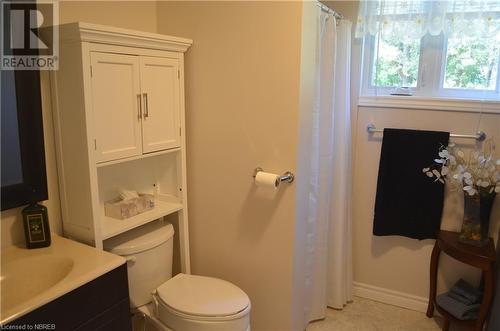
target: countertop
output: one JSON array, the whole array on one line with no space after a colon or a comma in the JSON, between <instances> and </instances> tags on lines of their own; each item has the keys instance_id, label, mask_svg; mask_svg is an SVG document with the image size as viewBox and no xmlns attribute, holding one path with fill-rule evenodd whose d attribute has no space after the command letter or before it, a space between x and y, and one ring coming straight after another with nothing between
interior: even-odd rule
<instances>
[{"instance_id":1,"label":"countertop","mask_svg":"<svg viewBox=\"0 0 500 331\"><path fill-rule=\"evenodd\" d=\"M0 286L1 296L0 325L5 324L42 306L126 263L125 258L52 234L52 241L51 246L44 248L32 249L16 246L10 246L1 250L1 277Z\"/></svg>"}]
</instances>

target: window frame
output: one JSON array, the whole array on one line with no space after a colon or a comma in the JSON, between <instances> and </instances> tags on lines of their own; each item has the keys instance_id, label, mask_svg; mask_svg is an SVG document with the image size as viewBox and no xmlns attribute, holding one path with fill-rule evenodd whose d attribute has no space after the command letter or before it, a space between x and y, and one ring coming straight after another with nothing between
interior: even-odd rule
<instances>
[{"instance_id":1,"label":"window frame","mask_svg":"<svg viewBox=\"0 0 500 331\"><path fill-rule=\"evenodd\" d=\"M479 90L452 88L445 88L444 83L446 64L447 44L448 38L442 34L436 36L432 36L427 33L420 40L420 45L419 66L417 78L417 86L412 89L412 96L417 97L450 99L483 100L500 100L500 51L499 54L499 62L497 66L497 81L495 90ZM361 96L394 96L390 94L394 87L379 87L372 84L374 72L374 63L376 59L377 50L375 49L376 43L379 34L374 35L364 35L362 45L361 92Z\"/></svg>"},{"instance_id":2,"label":"window frame","mask_svg":"<svg viewBox=\"0 0 500 331\"><path fill-rule=\"evenodd\" d=\"M376 51L375 47L378 34L376 35L367 35L363 37L362 74L361 84L362 88L362 95L368 96L383 95L391 96L390 92L395 88L393 87L386 87L376 86L372 84L374 72L374 66ZM422 90L420 75L421 75L422 53L422 42L420 45L419 68L417 76L417 83L416 87L412 87L412 92L415 97L421 95L421 88Z\"/></svg>"},{"instance_id":3,"label":"window frame","mask_svg":"<svg viewBox=\"0 0 500 331\"><path fill-rule=\"evenodd\" d=\"M444 38L443 43L442 53L443 55L441 65L440 76L438 88L438 95L445 97L456 97L460 96L464 97L468 99L500 99L500 50L498 56L497 70L496 89L494 90L487 90L483 89L479 90L475 90L459 88L445 88L444 85L446 65L447 54L448 50L448 38Z\"/></svg>"}]
</instances>

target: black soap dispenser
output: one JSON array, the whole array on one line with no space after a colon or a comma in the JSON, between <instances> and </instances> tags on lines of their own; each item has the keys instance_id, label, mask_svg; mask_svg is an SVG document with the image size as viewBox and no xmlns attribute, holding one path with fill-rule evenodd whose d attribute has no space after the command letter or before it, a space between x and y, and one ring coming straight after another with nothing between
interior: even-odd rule
<instances>
[{"instance_id":1,"label":"black soap dispenser","mask_svg":"<svg viewBox=\"0 0 500 331\"><path fill-rule=\"evenodd\" d=\"M28 249L47 247L51 245L51 238L49 225L48 218L47 208L44 206L34 202L22 210L24 230L25 231L26 245Z\"/></svg>"}]
</instances>

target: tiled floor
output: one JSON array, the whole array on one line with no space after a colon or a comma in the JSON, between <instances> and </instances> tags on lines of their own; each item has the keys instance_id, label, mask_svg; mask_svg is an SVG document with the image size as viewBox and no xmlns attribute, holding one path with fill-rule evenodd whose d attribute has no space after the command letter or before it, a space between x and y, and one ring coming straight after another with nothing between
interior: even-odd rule
<instances>
[{"instance_id":1,"label":"tiled floor","mask_svg":"<svg viewBox=\"0 0 500 331\"><path fill-rule=\"evenodd\" d=\"M328 309L326 318L324 320L313 322L307 327L306 331L436 331L441 330L441 319L437 317L430 319L423 313L418 312L381 303L359 297L355 297L353 302L349 304L342 310ZM460 330L452 326L451 330Z\"/></svg>"}]
</instances>

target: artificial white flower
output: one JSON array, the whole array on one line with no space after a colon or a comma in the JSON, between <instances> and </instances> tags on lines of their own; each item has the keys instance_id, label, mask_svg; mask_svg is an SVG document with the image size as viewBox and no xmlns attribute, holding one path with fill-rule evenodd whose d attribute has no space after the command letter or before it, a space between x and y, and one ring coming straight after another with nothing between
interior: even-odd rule
<instances>
[{"instance_id":1,"label":"artificial white flower","mask_svg":"<svg viewBox=\"0 0 500 331\"><path fill-rule=\"evenodd\" d=\"M447 149L443 149L442 151L437 154L443 159L448 159L450 155Z\"/></svg>"},{"instance_id":2,"label":"artificial white flower","mask_svg":"<svg viewBox=\"0 0 500 331\"><path fill-rule=\"evenodd\" d=\"M461 187L468 195L472 196L476 194L491 194L500 193L500 159L493 159L494 146L489 141L484 144L485 148L484 151L474 151L468 154L468 156L454 144L450 143L448 147L440 149L438 154L439 158L434 159L434 164L421 170L430 178L435 178L434 181L444 183L449 179L454 183L455 187Z\"/></svg>"}]
</instances>

